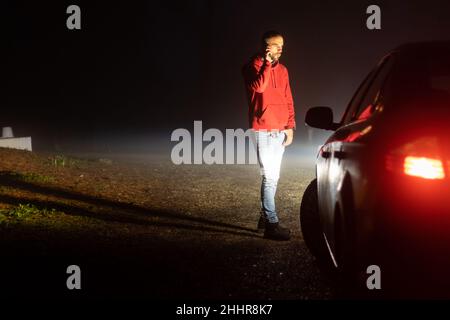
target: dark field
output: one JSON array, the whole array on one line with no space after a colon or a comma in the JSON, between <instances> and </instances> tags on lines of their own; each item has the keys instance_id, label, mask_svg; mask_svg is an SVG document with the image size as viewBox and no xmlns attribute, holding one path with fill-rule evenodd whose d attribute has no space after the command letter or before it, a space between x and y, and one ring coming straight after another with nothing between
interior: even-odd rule
<instances>
[{"instance_id":1,"label":"dark field","mask_svg":"<svg viewBox=\"0 0 450 320\"><path fill-rule=\"evenodd\" d=\"M154 298L161 299L203 300L226 299L288 300L299 299L329 299L335 297L330 284L319 271L315 261L305 246L299 226L299 209L302 193L314 174L311 165L287 154L283 164L277 197L281 222L293 230L293 238L287 242L278 242L264 239L256 230L259 210L260 169L255 165L173 165L168 157L101 155L72 156L34 153L0 149L0 182L2 274L7 275L1 290L4 297ZM68 290L66 285L68 265L78 265L81 269L81 290Z\"/></svg>"}]
</instances>

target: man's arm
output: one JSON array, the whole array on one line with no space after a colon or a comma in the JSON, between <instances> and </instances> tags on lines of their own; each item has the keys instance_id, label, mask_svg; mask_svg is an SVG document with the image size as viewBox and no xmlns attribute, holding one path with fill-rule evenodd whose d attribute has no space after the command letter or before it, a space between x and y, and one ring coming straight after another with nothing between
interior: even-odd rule
<instances>
[{"instance_id":1,"label":"man's arm","mask_svg":"<svg viewBox=\"0 0 450 320\"><path fill-rule=\"evenodd\" d=\"M288 121L286 128L287 129L294 129L296 128L295 115L294 104L291 90L290 85L289 76L287 70L286 71L286 75L287 79L285 91L285 94L288 106L288 110L289 114Z\"/></svg>"},{"instance_id":2,"label":"man's arm","mask_svg":"<svg viewBox=\"0 0 450 320\"><path fill-rule=\"evenodd\" d=\"M255 91L259 93L263 93L268 85L270 76L271 64L267 59L262 65L263 66L259 66L252 62L252 63L244 68L244 76L247 87L251 90Z\"/></svg>"},{"instance_id":3,"label":"man's arm","mask_svg":"<svg viewBox=\"0 0 450 320\"><path fill-rule=\"evenodd\" d=\"M287 146L291 144L293 140L293 132L296 127L295 118L295 113L294 106L291 89L290 86L289 76L287 70L286 71L286 75L287 79L285 91L285 95L287 100L287 105L289 114L288 121L285 131L286 135L286 139L282 145Z\"/></svg>"}]
</instances>

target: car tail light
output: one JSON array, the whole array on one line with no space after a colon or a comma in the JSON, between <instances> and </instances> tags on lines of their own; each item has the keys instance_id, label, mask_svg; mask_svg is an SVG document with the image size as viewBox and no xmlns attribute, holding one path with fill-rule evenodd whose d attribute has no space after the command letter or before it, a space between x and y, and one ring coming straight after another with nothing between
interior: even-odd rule
<instances>
[{"instance_id":1,"label":"car tail light","mask_svg":"<svg viewBox=\"0 0 450 320\"><path fill-rule=\"evenodd\" d=\"M419 177L427 179L443 179L445 176L443 165L441 160L437 159L433 159L424 157L417 157L407 156L404 160L404 173L407 175Z\"/></svg>"},{"instance_id":2,"label":"car tail light","mask_svg":"<svg viewBox=\"0 0 450 320\"><path fill-rule=\"evenodd\" d=\"M437 137L424 137L405 144L391 152L386 157L386 168L390 171L402 173L409 176L413 176L428 179L443 179L446 177L444 163L442 159L442 155Z\"/></svg>"}]
</instances>

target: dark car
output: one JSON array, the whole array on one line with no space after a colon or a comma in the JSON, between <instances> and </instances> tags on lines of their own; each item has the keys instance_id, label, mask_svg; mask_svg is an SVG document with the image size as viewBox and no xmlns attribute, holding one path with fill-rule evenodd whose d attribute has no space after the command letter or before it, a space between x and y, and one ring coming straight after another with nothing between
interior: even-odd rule
<instances>
[{"instance_id":1,"label":"dark car","mask_svg":"<svg viewBox=\"0 0 450 320\"><path fill-rule=\"evenodd\" d=\"M334 131L317 153L316 177L307 188L303 197L300 211L300 221L305 243L320 263L364 285L368 275L368 267L374 265L380 268L382 279L382 288L403 288L405 292L416 289L422 293L426 291L450 297L450 201L450 42L407 43L386 55L368 75L355 93L339 123L333 123L333 111L328 107L315 107L308 110L305 121L308 126ZM439 286L440 291L432 291Z\"/></svg>"}]
</instances>

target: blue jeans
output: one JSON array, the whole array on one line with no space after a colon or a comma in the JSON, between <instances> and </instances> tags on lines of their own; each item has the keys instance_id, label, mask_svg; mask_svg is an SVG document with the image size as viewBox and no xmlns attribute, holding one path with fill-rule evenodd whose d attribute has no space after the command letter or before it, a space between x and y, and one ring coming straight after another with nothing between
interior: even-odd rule
<instances>
[{"instance_id":1,"label":"blue jeans","mask_svg":"<svg viewBox=\"0 0 450 320\"><path fill-rule=\"evenodd\" d=\"M270 223L276 223L279 221L275 206L275 196L279 177L282 158L285 148L283 145L286 135L283 131L255 131L257 149L258 161L262 177L261 192L261 215Z\"/></svg>"}]
</instances>

